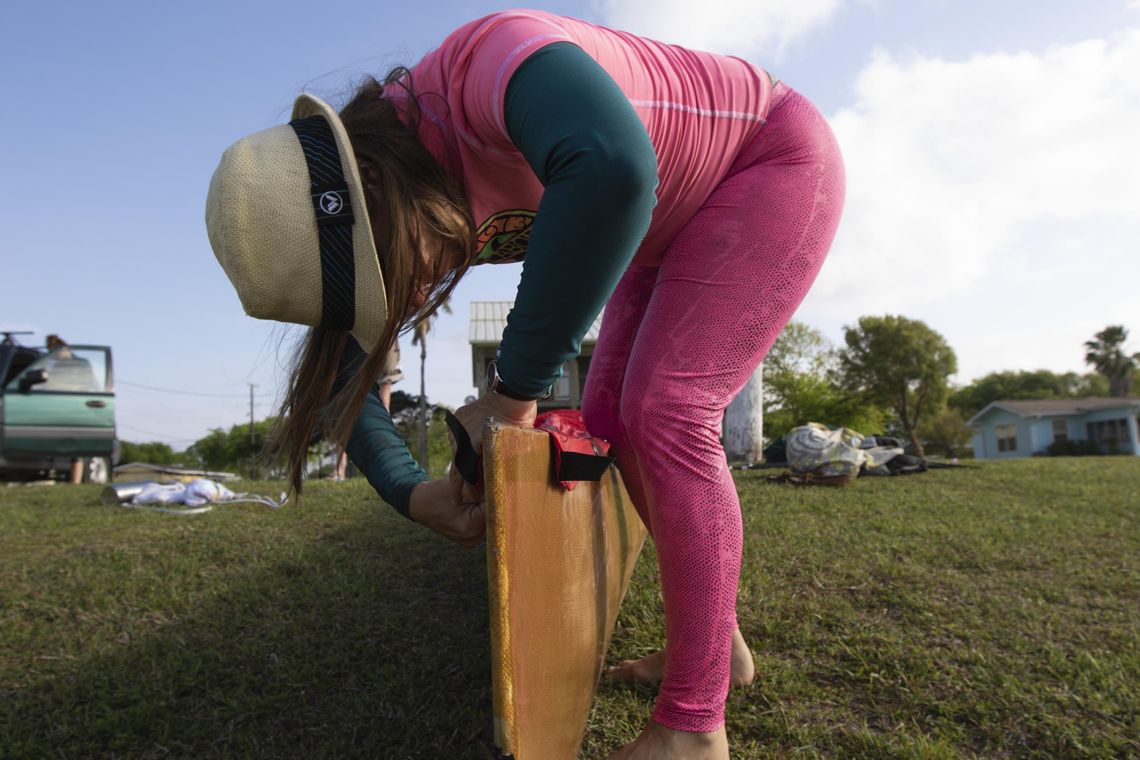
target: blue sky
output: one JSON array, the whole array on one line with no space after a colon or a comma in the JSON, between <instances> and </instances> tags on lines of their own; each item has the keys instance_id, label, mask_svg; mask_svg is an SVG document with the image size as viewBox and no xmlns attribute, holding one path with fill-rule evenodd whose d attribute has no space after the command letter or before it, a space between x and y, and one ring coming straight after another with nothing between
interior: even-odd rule
<instances>
[{"instance_id":1,"label":"blue sky","mask_svg":"<svg viewBox=\"0 0 1140 760\"><path fill-rule=\"evenodd\" d=\"M1081 370L1081 342L1108 323L1123 323L1140 337L1136 242L1140 237L1140 158L1140 2L1126 0L1069 2L948 0L607 1L535 3L538 7L753 60L816 101L832 121L849 165L849 202L833 255L797 317L841 342L842 328L864 314L899 313L923 319L946 336L960 357L959 383L1001 369ZM35 330L34 344L53 331L74 343L104 343L114 347L120 438L163 441L182 447L209 431L248 419L248 383L257 384L256 415L272 414L294 331L246 317L209 248L202 219L207 184L222 151L236 138L286 120L293 97L306 88L337 101L360 75L415 61L458 24L505 6L486 3L229 2L7 4L0 13L0 84L5 97L0 144L4 180L0 193L0 328ZM442 316L429 344L428 391L432 400L457 405L472 390L466 319L470 300L512 299L520 269L509 265L474 272L456 293L453 316ZM418 390L418 359L405 343L406 391ZM203 394L166 393L139 385Z\"/></svg>"}]
</instances>

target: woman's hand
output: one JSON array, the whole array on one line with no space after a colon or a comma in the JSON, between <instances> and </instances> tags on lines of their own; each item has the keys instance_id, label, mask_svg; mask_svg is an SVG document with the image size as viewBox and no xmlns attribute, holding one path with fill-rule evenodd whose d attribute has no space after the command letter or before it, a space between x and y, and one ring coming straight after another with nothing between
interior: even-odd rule
<instances>
[{"instance_id":1,"label":"woman's hand","mask_svg":"<svg viewBox=\"0 0 1140 760\"><path fill-rule=\"evenodd\" d=\"M467 431L476 454L481 454L484 429L489 420L520 427L532 428L537 414L537 402L533 400L529 401L521 401L493 392L487 392L477 400L456 410L455 416ZM471 484L466 483L454 462L456 442L449 434L452 449L453 461L450 473L453 500L460 503L476 500L481 500L482 496Z\"/></svg>"},{"instance_id":2,"label":"woman's hand","mask_svg":"<svg viewBox=\"0 0 1140 760\"><path fill-rule=\"evenodd\" d=\"M420 483L413 489L409 506L409 514L413 520L462 545L469 548L478 544L486 529L484 510L481 502L455 502L452 498L452 486L448 479L441 478Z\"/></svg>"}]
</instances>

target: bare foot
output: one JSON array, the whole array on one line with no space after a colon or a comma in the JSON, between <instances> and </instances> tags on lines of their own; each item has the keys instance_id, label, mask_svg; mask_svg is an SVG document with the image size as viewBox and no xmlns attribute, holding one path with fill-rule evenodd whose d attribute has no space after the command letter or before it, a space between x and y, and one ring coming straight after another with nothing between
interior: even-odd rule
<instances>
[{"instance_id":1,"label":"bare foot","mask_svg":"<svg viewBox=\"0 0 1140 760\"><path fill-rule=\"evenodd\" d=\"M607 669L607 675L620 681L659 683L663 678L665 663L665 651L659 651L637 660L626 660ZM752 654L738 627L733 633L731 662L730 667L730 687L742 687L751 685L755 677L755 668Z\"/></svg>"},{"instance_id":2,"label":"bare foot","mask_svg":"<svg viewBox=\"0 0 1140 760\"><path fill-rule=\"evenodd\" d=\"M607 760L729 760L729 748L726 733L723 726L716 731L709 733L694 733L679 731L652 722L636 739L608 756Z\"/></svg>"}]
</instances>

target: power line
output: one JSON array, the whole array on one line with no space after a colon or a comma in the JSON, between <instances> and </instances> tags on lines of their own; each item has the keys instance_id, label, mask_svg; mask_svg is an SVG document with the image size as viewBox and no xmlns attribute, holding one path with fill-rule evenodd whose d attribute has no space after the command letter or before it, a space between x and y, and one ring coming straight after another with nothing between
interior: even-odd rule
<instances>
[{"instance_id":1,"label":"power line","mask_svg":"<svg viewBox=\"0 0 1140 760\"><path fill-rule=\"evenodd\" d=\"M116 379L115 384L148 390L175 394L201 397L243 399L247 398L247 394L215 394L181 390L164 388L133 383ZM266 397L273 394L268 393L256 394L262 397Z\"/></svg>"}]
</instances>

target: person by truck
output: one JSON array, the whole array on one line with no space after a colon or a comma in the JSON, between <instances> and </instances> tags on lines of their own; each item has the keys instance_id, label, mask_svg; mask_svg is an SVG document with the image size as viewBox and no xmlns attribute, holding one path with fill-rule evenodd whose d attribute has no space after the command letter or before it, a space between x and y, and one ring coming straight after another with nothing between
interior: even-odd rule
<instances>
[{"instance_id":1,"label":"person by truck","mask_svg":"<svg viewBox=\"0 0 1140 760\"><path fill-rule=\"evenodd\" d=\"M98 345L70 345L55 335L50 336L44 349L22 345L14 338L18 333L5 333L0 350L0 479L23 480L51 477L64 472L70 482L105 481L108 476L116 445L115 412L111 348Z\"/></svg>"}]
</instances>

